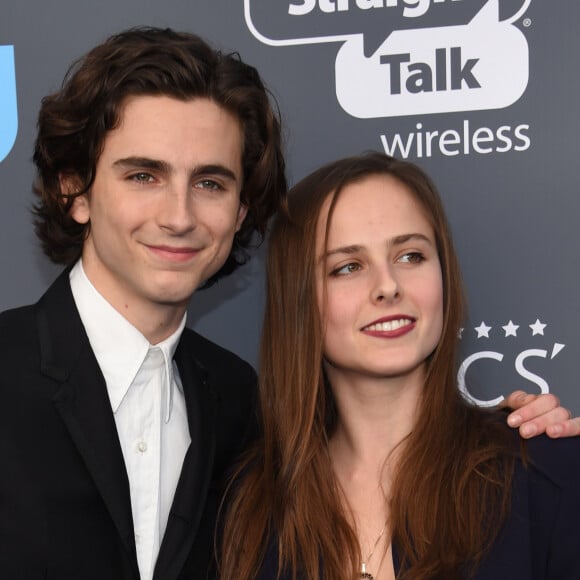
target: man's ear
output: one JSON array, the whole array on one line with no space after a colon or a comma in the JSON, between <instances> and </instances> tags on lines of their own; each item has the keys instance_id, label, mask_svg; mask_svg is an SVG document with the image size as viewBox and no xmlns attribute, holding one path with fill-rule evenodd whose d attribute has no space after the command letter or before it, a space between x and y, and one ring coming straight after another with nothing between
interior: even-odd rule
<instances>
[{"instance_id":1,"label":"man's ear","mask_svg":"<svg viewBox=\"0 0 580 580\"><path fill-rule=\"evenodd\" d=\"M238 214L236 222L236 231L237 233L240 229L247 214L248 208L248 206L242 203L241 202L238 210Z\"/></svg>"},{"instance_id":2,"label":"man's ear","mask_svg":"<svg viewBox=\"0 0 580 580\"><path fill-rule=\"evenodd\" d=\"M70 211L71 216L78 224L85 224L89 222L90 218L90 206L86 192L85 194L77 195L74 199ZM64 174L60 174L59 177L60 188L63 195L73 195L79 191L80 187L79 188L78 177Z\"/></svg>"}]
</instances>

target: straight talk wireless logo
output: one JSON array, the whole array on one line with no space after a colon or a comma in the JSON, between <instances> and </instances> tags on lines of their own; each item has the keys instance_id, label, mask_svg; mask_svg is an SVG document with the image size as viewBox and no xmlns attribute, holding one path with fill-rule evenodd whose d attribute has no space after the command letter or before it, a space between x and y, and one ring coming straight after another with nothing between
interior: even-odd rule
<instances>
[{"instance_id":1,"label":"straight talk wireless logo","mask_svg":"<svg viewBox=\"0 0 580 580\"><path fill-rule=\"evenodd\" d=\"M363 119L498 109L510 106L520 98L527 88L529 75L529 50L526 37L517 25L529 7L531 0L502 2L503 12L512 9L509 15L500 20L500 0L289 0L273 2L269 0L245 0L245 17L249 30L263 43L274 46L283 46L326 43L340 43L335 62L336 97L343 109L352 116ZM436 153L447 156L527 150L530 146L529 125L508 123L499 127L469 127L469 120L463 119L458 126L440 130L424 129L423 122L416 124L417 131L406 134L382 134L380 139L385 152L401 157L430 157Z\"/></svg>"}]
</instances>

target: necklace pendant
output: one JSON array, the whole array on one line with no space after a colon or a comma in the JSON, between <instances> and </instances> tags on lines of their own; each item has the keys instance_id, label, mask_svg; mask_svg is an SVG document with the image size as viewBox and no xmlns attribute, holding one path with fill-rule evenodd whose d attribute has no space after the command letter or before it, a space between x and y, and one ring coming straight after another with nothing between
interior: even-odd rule
<instances>
[{"instance_id":1,"label":"necklace pendant","mask_svg":"<svg viewBox=\"0 0 580 580\"><path fill-rule=\"evenodd\" d=\"M374 580L374 576L368 572L367 573L366 566L366 565L363 561L361 568L360 578L364 580Z\"/></svg>"}]
</instances>

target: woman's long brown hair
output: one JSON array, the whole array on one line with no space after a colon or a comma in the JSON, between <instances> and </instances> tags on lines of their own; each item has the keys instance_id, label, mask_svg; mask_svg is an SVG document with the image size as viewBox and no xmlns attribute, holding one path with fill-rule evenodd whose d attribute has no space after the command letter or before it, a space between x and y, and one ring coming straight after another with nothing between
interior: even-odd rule
<instances>
[{"instance_id":1,"label":"woman's long brown hair","mask_svg":"<svg viewBox=\"0 0 580 580\"><path fill-rule=\"evenodd\" d=\"M391 535L403 566L399 577L407 580L456 579L470 574L495 538L509 509L513 459L511 436L497 416L467 405L456 388L457 337L463 316L464 304L459 269L442 204L431 180L416 166L376 153L344 159L320 168L297 184L289 195L289 211L278 214L270 236L267 269L267 294L261 349L259 389L263 435L245 457L228 494L220 557L220 572L223 580L253 580L257 576L269 542L274 542L279 553L278 571L293 578L351 580L358 577L361 557L357 537L344 510L341 494L329 457L327 444L335 423L334 399L322 371L323 329L315 292L316 228L322 205L329 195L334 195L329 214L329 223L336 198L345 186L375 174L390 174L406 185L426 212L434 231L442 270L444 296L442 337L428 361L427 374L416 425L405 441L389 497Z\"/></svg>"}]
</instances>

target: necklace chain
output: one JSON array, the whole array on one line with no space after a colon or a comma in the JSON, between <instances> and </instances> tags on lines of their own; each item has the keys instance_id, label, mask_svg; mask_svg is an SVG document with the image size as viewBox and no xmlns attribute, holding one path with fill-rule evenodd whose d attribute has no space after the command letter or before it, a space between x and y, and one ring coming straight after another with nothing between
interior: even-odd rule
<instances>
[{"instance_id":1,"label":"necklace chain","mask_svg":"<svg viewBox=\"0 0 580 580\"><path fill-rule=\"evenodd\" d=\"M387 524L385 521L385 524L381 530L371 550L368 555L361 564L361 569L360 578L366 580L374 580L374 576L367 571L367 565L374 554L378 545L386 530Z\"/></svg>"}]
</instances>

